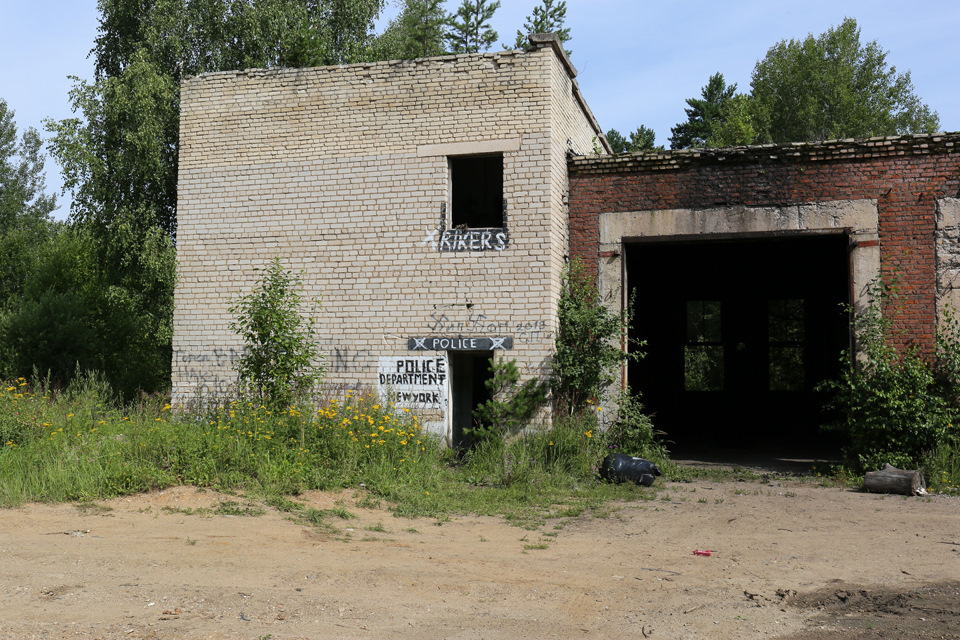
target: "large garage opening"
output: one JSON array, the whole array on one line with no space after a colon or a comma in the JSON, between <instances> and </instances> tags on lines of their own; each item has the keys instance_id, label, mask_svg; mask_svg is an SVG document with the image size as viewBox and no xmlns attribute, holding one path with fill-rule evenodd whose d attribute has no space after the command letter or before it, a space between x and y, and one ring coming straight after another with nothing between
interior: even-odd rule
<instances>
[{"instance_id":1,"label":"large garage opening","mask_svg":"<svg viewBox=\"0 0 960 640\"><path fill-rule=\"evenodd\" d=\"M838 439L820 428L826 417L822 406L827 398L816 386L839 373L841 353L850 346L849 314L850 282L849 236L844 233L724 239L637 240L624 243L626 287L635 296L634 339L646 341L646 357L630 365L628 375L631 388L639 392L658 429L663 430L674 458L738 451L765 455L822 458L839 455Z\"/></svg>"}]
</instances>

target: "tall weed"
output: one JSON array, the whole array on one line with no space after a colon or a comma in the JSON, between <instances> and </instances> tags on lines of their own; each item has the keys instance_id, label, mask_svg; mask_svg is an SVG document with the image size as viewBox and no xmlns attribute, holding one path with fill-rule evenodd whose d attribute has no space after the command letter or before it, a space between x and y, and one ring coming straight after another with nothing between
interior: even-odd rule
<instances>
[{"instance_id":1,"label":"tall weed","mask_svg":"<svg viewBox=\"0 0 960 640\"><path fill-rule=\"evenodd\" d=\"M839 417L825 428L841 431L847 439L846 453L849 464L859 471L871 471L889 463L900 468L915 468L939 458L931 454L941 448L955 449L957 445L957 374L960 369L960 349L955 330L951 335L939 334L937 353L931 358L915 348L899 349L894 346L898 291L895 278L889 282L875 281L871 291L873 302L853 320L858 354L844 353L842 374L836 379L821 386L834 394L829 406Z\"/></svg>"},{"instance_id":2,"label":"tall weed","mask_svg":"<svg viewBox=\"0 0 960 640\"><path fill-rule=\"evenodd\" d=\"M414 414L381 403L376 396L347 393L318 405L304 404L278 412L249 401L175 413L165 398L147 397L126 406L117 405L103 382L88 377L57 393L22 380L0 387L0 507L32 502L100 499L181 484L244 491L266 496L292 495L310 489L358 488L372 504L384 499L398 515L440 517L453 512L505 514L516 522L538 522L557 505L576 503L580 509L609 498L633 495L639 489L610 486L597 480L597 465L608 445L598 433L596 417L561 418L551 431L534 431L513 439L491 438L460 459L435 436L424 431Z\"/></svg>"}]
</instances>

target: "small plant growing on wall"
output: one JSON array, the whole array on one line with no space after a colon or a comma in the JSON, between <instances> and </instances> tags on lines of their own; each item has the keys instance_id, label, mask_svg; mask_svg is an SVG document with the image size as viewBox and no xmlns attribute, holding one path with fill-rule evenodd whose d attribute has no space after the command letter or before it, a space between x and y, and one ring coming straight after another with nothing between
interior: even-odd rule
<instances>
[{"instance_id":1,"label":"small plant growing on wall","mask_svg":"<svg viewBox=\"0 0 960 640\"><path fill-rule=\"evenodd\" d=\"M623 364L642 356L638 344L630 345L633 349L625 350L620 347L629 329L632 311L632 302L620 313L613 312L604 304L592 279L579 259L573 259L564 274L561 294L558 305L558 328L552 385L556 407L570 416L588 410L590 402L603 396L607 388L615 381Z\"/></svg>"},{"instance_id":2,"label":"small plant growing on wall","mask_svg":"<svg viewBox=\"0 0 960 640\"><path fill-rule=\"evenodd\" d=\"M239 391L242 397L255 399L272 410L283 410L297 400L309 396L322 380L324 369L319 363L318 343L314 330L314 319L304 315L302 307L306 306L301 293L302 285L299 277L284 268L279 258L275 258L263 272L261 278L250 293L239 297L229 311L235 318L229 327L243 338L245 349L237 364Z\"/></svg>"}]
</instances>

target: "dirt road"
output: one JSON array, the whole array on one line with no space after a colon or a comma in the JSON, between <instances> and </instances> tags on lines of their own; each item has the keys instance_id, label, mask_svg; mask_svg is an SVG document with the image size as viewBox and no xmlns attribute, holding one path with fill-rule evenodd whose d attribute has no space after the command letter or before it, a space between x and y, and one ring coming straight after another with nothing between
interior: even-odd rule
<instances>
[{"instance_id":1,"label":"dirt road","mask_svg":"<svg viewBox=\"0 0 960 640\"><path fill-rule=\"evenodd\" d=\"M330 518L337 531L328 533L293 521L270 507L260 516L211 515L210 511L226 500L242 512L243 499L185 488L85 505L35 505L0 512L0 638L90 639L137 638L243 639L360 638L770 638L960 638L960 498L882 496L775 480L770 482L667 483L653 500L614 504L604 518L587 515L549 520L535 531L512 526L497 518L465 516L446 521L396 519L386 510L357 508L354 493L301 495L298 500L318 509L346 508L356 519ZM693 555L708 548L711 556Z\"/></svg>"}]
</instances>

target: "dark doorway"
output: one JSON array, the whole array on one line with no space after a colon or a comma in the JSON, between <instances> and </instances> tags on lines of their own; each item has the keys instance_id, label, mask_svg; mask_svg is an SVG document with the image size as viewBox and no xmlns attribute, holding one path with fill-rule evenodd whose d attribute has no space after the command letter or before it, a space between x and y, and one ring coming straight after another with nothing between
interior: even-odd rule
<instances>
[{"instance_id":1,"label":"dark doorway","mask_svg":"<svg viewBox=\"0 0 960 640\"><path fill-rule=\"evenodd\" d=\"M837 454L838 442L822 431L824 394L815 390L819 383L839 374L841 352L850 345L849 317L844 307L850 300L849 237L845 234L799 235L747 239L635 242L625 245L626 282L636 299L633 338L646 341L646 357L628 368L631 388L641 392L643 401L675 453L694 450L741 449L802 453L823 457Z\"/></svg>"},{"instance_id":2,"label":"dark doorway","mask_svg":"<svg viewBox=\"0 0 960 640\"><path fill-rule=\"evenodd\" d=\"M484 383L492 376L490 369L490 361L493 355L493 351L448 351L450 365L452 406L452 444L455 449L468 449L475 443L470 431L476 424L473 415L475 409L491 397Z\"/></svg>"}]
</instances>

